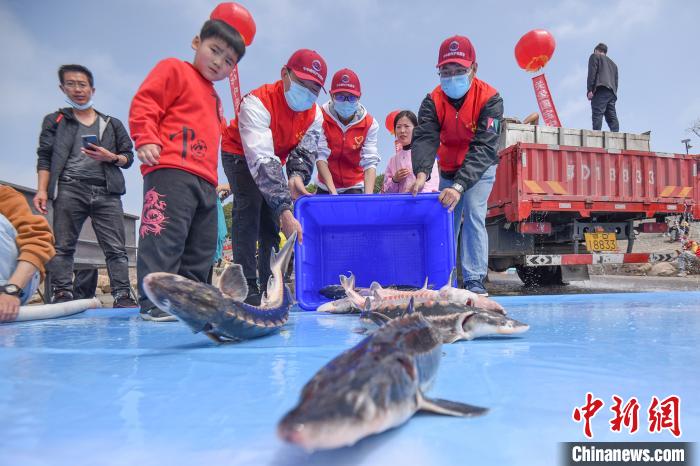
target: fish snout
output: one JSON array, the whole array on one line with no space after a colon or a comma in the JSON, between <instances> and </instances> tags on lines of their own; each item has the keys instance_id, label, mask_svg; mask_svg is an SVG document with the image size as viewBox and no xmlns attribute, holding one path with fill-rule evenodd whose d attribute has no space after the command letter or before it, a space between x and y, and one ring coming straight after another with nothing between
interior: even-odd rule
<instances>
[{"instance_id":1,"label":"fish snout","mask_svg":"<svg viewBox=\"0 0 700 466\"><path fill-rule=\"evenodd\" d=\"M292 443L297 445L304 446L306 439L304 424L299 422L283 422L278 425L278 434L279 438L288 443Z\"/></svg>"},{"instance_id":2,"label":"fish snout","mask_svg":"<svg viewBox=\"0 0 700 466\"><path fill-rule=\"evenodd\" d=\"M523 333L529 330L529 325L515 320L511 320L502 325L497 328L498 333L507 335Z\"/></svg>"}]
</instances>

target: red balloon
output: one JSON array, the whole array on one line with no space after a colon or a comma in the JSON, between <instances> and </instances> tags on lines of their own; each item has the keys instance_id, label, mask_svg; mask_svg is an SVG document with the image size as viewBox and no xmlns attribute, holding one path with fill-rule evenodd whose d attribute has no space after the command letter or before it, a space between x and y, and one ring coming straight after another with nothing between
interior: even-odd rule
<instances>
[{"instance_id":1,"label":"red balloon","mask_svg":"<svg viewBox=\"0 0 700 466\"><path fill-rule=\"evenodd\" d=\"M215 20L220 20L225 22L236 29L242 36L246 46L251 46L256 32L256 24L251 14L246 8L239 4L234 2L225 2L220 4L210 13L210 19Z\"/></svg>"},{"instance_id":2,"label":"red balloon","mask_svg":"<svg viewBox=\"0 0 700 466\"><path fill-rule=\"evenodd\" d=\"M553 35L546 30L538 29L529 32L522 36L516 45L514 50L517 63L523 70L534 72L544 67L551 58L554 52L556 44Z\"/></svg>"},{"instance_id":3,"label":"red balloon","mask_svg":"<svg viewBox=\"0 0 700 466\"><path fill-rule=\"evenodd\" d=\"M388 114L385 121L385 126L388 131L393 135L394 135L394 121L396 117L400 111L399 110L395 110Z\"/></svg>"}]
</instances>

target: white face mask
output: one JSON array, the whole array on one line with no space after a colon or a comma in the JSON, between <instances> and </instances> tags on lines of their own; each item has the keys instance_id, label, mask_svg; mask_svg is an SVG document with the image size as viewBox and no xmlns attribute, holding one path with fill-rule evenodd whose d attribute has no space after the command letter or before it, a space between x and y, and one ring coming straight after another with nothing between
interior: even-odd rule
<instances>
[{"instance_id":1,"label":"white face mask","mask_svg":"<svg viewBox=\"0 0 700 466\"><path fill-rule=\"evenodd\" d=\"M78 104L70 99L71 98L67 97L66 96L65 101L75 109L80 110L86 110L90 108L95 104L93 104L93 100L92 98L86 103L82 105Z\"/></svg>"}]
</instances>

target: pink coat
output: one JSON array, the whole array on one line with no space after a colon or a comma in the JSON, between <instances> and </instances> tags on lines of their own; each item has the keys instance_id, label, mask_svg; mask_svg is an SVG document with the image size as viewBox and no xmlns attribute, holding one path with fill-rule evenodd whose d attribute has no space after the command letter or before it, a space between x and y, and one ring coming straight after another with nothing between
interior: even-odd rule
<instances>
[{"instance_id":1,"label":"pink coat","mask_svg":"<svg viewBox=\"0 0 700 466\"><path fill-rule=\"evenodd\" d=\"M383 192L388 193L403 193L407 192L416 179L413 173L410 149L406 150L402 149L389 160L384 179ZM439 174L437 161L436 159L431 173L430 178L426 183L422 192L439 192ZM395 173L401 168L405 168L409 169L410 173L405 179L398 183L394 182L392 178Z\"/></svg>"}]
</instances>

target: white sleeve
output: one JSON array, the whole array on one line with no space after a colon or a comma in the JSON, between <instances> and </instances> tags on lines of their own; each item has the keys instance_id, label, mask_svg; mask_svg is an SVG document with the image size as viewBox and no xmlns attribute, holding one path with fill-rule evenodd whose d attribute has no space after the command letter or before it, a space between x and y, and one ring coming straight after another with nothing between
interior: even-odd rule
<instances>
[{"instance_id":1,"label":"white sleeve","mask_svg":"<svg viewBox=\"0 0 700 466\"><path fill-rule=\"evenodd\" d=\"M327 161L331 153L325 133L322 126L318 142L318 149L317 160Z\"/></svg>"},{"instance_id":2,"label":"white sleeve","mask_svg":"<svg viewBox=\"0 0 700 466\"><path fill-rule=\"evenodd\" d=\"M279 163L279 158L274 152L274 145L272 133L270 128L271 122L271 116L260 100L255 95L248 95L243 100L241 104L239 116L239 128L242 145L245 157L253 178L256 178L260 165L276 159Z\"/></svg>"},{"instance_id":3,"label":"white sleeve","mask_svg":"<svg viewBox=\"0 0 700 466\"><path fill-rule=\"evenodd\" d=\"M376 119L374 119L369 129L361 150L360 157L360 166L365 170L372 168L376 168L380 161L381 160L378 151L378 131L379 125Z\"/></svg>"}]
</instances>

